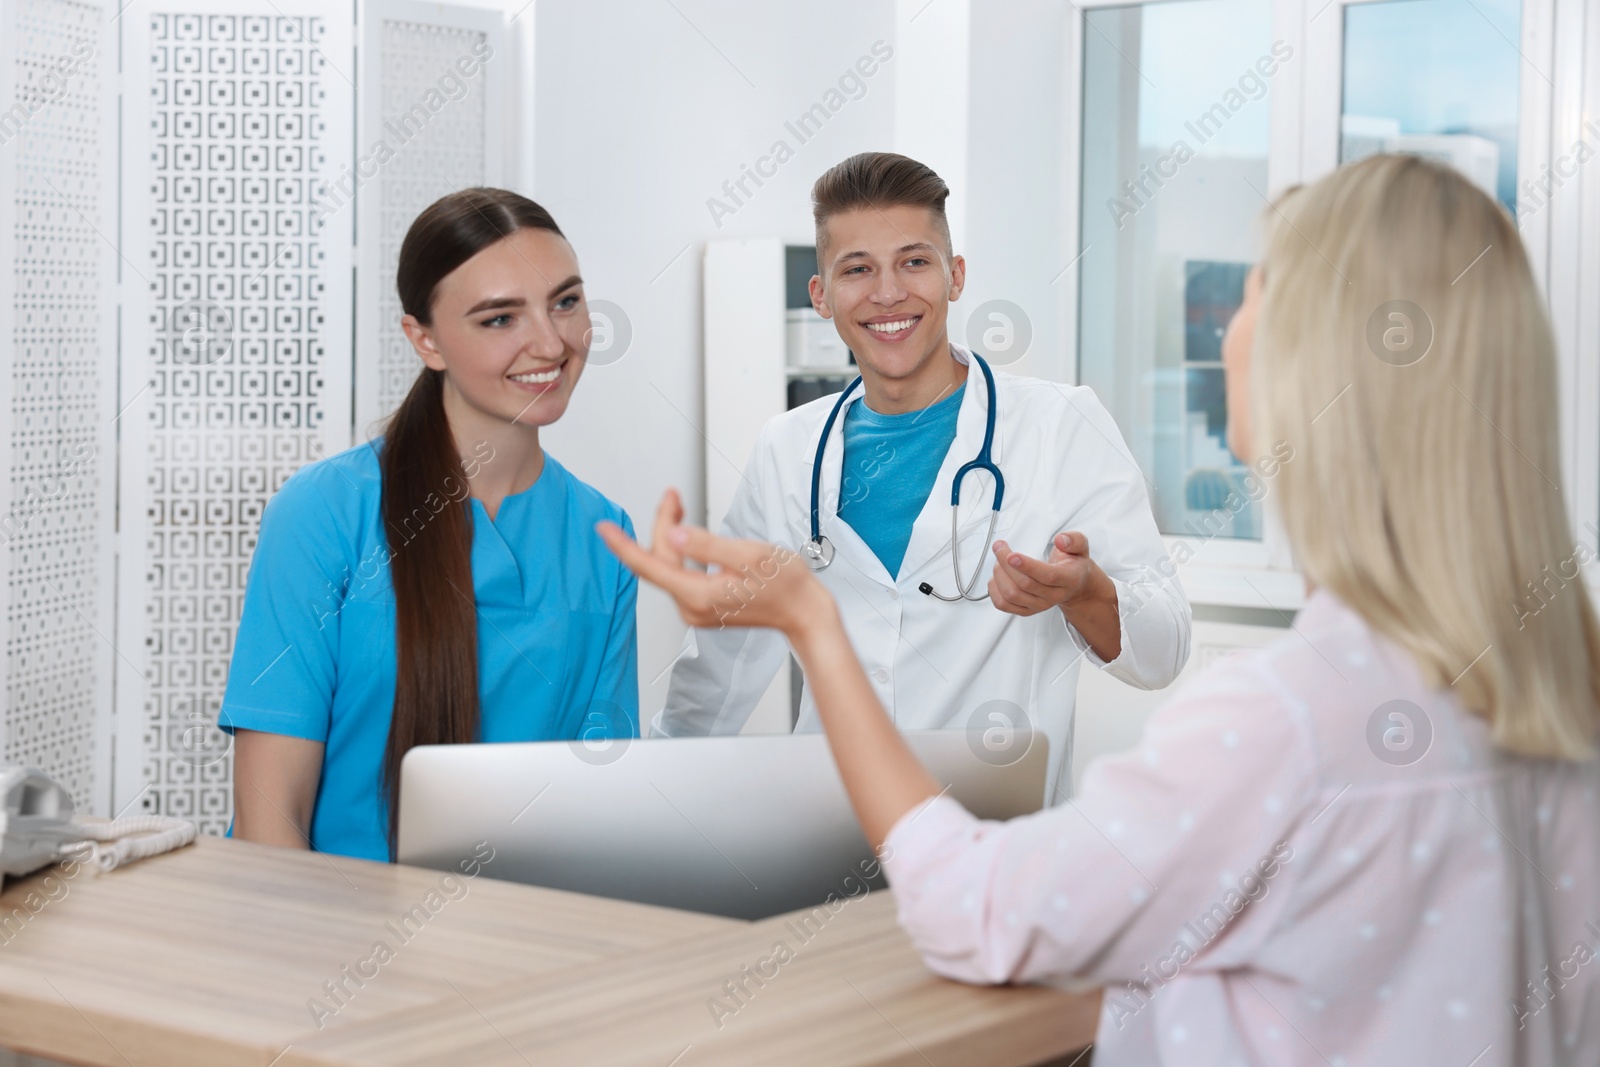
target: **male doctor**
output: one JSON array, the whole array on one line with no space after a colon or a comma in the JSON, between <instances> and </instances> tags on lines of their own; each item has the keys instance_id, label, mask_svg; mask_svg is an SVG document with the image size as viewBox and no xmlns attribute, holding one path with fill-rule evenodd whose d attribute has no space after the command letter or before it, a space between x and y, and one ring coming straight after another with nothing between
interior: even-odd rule
<instances>
[{"instance_id":1,"label":"male doctor","mask_svg":"<svg viewBox=\"0 0 1600 1067\"><path fill-rule=\"evenodd\" d=\"M966 728L977 739L1040 731L1049 741L1051 803L1069 794L1072 728L1079 669L1083 659L1142 690L1167 686L1188 657L1191 614L1153 520L1141 473L1111 417L1089 389L993 371L994 393L970 351L948 340L947 310L964 288L965 262L953 253L944 207L949 188L931 169L902 155L864 152L824 173L813 188L819 274L810 281L811 300L855 355L861 376L829 430L818 494L820 532L833 548L819 574L838 602L852 642L892 719L903 729ZM656 736L738 733L789 652L779 632L731 628L691 630L673 670L665 706L651 725ZM811 537L812 467L837 396L823 398L773 418L763 429L721 529L724 536L771 541L799 552ZM953 573L951 487L958 470L980 453L991 408L996 416L991 451L1005 488L987 555L995 481L980 469L964 477L956 523L961 575ZM808 685L795 729L820 729Z\"/></svg>"}]
</instances>

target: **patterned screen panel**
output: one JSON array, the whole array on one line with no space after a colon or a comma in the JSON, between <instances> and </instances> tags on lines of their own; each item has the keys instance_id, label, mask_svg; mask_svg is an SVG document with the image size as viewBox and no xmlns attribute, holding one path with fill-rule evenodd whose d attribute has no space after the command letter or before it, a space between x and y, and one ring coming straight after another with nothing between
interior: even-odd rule
<instances>
[{"instance_id":1,"label":"patterned screen panel","mask_svg":"<svg viewBox=\"0 0 1600 1067\"><path fill-rule=\"evenodd\" d=\"M12 37L14 65L11 109L0 117L0 164L13 169L14 209L0 215L13 237L9 507L0 519L0 541L7 545L9 591L4 762L35 765L64 784L84 810L102 807L110 758L106 727L111 679L113 614L109 559L115 459L109 452L108 408L115 388L115 343L106 326L105 256L113 254L102 234L116 227L101 214L109 153L104 137L106 60L99 47L102 13L98 6L64 0L7 0L0 28Z\"/></svg>"},{"instance_id":2,"label":"patterned screen panel","mask_svg":"<svg viewBox=\"0 0 1600 1067\"><path fill-rule=\"evenodd\" d=\"M379 128L373 135L394 151L378 179L377 342L377 417L385 417L399 405L422 366L399 324L402 313L394 283L401 243L413 219L432 202L453 191L486 183L486 66L503 61L486 51L487 34L475 29L385 19L381 22L379 71L381 103ZM358 427L362 437L375 427Z\"/></svg>"},{"instance_id":3,"label":"patterned screen panel","mask_svg":"<svg viewBox=\"0 0 1600 1067\"><path fill-rule=\"evenodd\" d=\"M329 166L328 79L340 77L323 55L324 20L314 15L273 13L261 14L150 14L151 88L149 394L140 404L147 454L132 460L143 468L147 554L141 596L145 622L144 719L144 810L196 820L203 832L222 833L231 819L231 755L227 736L216 730L249 563L264 504L296 468L324 454L323 420L328 410L348 412L349 399L325 396L330 264L317 204Z\"/></svg>"}]
</instances>

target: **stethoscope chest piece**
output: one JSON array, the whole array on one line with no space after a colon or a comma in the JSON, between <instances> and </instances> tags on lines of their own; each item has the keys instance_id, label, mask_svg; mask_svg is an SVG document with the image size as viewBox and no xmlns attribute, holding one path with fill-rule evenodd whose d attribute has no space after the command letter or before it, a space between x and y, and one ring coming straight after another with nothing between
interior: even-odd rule
<instances>
[{"instance_id":1,"label":"stethoscope chest piece","mask_svg":"<svg viewBox=\"0 0 1600 1067\"><path fill-rule=\"evenodd\" d=\"M825 536L819 535L803 542L801 548L801 553L808 567L815 571L823 570L830 565L834 558L835 550L831 540Z\"/></svg>"},{"instance_id":2,"label":"stethoscope chest piece","mask_svg":"<svg viewBox=\"0 0 1600 1067\"><path fill-rule=\"evenodd\" d=\"M988 594L972 595L991 545L1003 502L1004 480L999 468L992 458L998 403L994 378L986 361L973 352L972 357L985 379L988 401L982 445L974 459L960 467L954 475L951 494L951 545L952 565L957 591L955 596L940 595L928 582L918 586L922 593L946 602L987 600ZM969 576L964 578L961 572L958 529L961 485L965 475L978 470L988 472L993 480L991 515L984 549ZM801 552L811 570L820 571L830 566L836 551L830 540L821 534L821 477L826 450L833 428L852 393L863 381L858 375L839 396L823 425L812 467L809 506L810 538L802 543Z\"/></svg>"}]
</instances>

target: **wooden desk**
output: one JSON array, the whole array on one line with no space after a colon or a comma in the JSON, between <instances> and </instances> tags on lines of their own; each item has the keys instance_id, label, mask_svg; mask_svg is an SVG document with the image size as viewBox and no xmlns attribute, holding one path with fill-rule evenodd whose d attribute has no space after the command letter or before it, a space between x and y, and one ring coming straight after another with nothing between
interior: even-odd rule
<instances>
[{"instance_id":1,"label":"wooden desk","mask_svg":"<svg viewBox=\"0 0 1600 1067\"><path fill-rule=\"evenodd\" d=\"M44 873L7 887L0 909L0 1046L74 1063L120 1067L402 1067L409 1065L660 1067L767 1064L1029 1065L1072 1056L1092 1039L1100 996L1036 988L982 989L930 976L895 923L892 894L878 893L815 913L808 928L790 916L749 923L477 878L441 885L441 873L205 837L195 846L97 878L85 869L47 894ZM730 997L724 982L743 979L745 993ZM773 958L779 941L792 957Z\"/></svg>"}]
</instances>

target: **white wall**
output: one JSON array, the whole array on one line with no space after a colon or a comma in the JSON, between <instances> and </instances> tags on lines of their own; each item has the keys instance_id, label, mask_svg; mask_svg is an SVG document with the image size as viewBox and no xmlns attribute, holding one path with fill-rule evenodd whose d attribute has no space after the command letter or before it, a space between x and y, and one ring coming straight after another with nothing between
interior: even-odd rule
<instances>
[{"instance_id":1,"label":"white wall","mask_svg":"<svg viewBox=\"0 0 1600 1067\"><path fill-rule=\"evenodd\" d=\"M1066 81L1069 76L1065 47L1070 5L1054 0L1008 0L1004 3L985 3L970 24L966 213L967 290L951 311L952 335L966 342L968 322L984 302L1000 298L1020 307L1030 322L1033 340L1024 358L1007 366L1011 372L1064 381L1076 381L1072 344L1062 328L1066 307L1078 298L1077 268L1067 269L1077 254L1065 243L1063 214L1068 210L1062 134Z\"/></svg>"},{"instance_id":2,"label":"white wall","mask_svg":"<svg viewBox=\"0 0 1600 1067\"><path fill-rule=\"evenodd\" d=\"M527 192L551 210L577 250L589 298L616 302L632 321L632 344L620 361L588 368L567 414L545 437L553 456L627 509L637 525L648 526L663 487L680 487L692 519L703 520L701 324L701 255L709 237L777 236L794 243L811 243L809 187L822 170L855 152L890 148L894 129L894 60L866 81L865 95L848 101L803 145L784 125L818 102L877 40L895 44L892 0L860 0L754 5L727 0L677 0L667 5L617 0L539 0L522 18L535 17L534 182ZM639 606L641 716L647 721L665 700L666 670L681 645L683 627L665 595L645 588ZM705 202L714 196L732 204L721 189L783 138L795 154L718 226Z\"/></svg>"}]
</instances>

